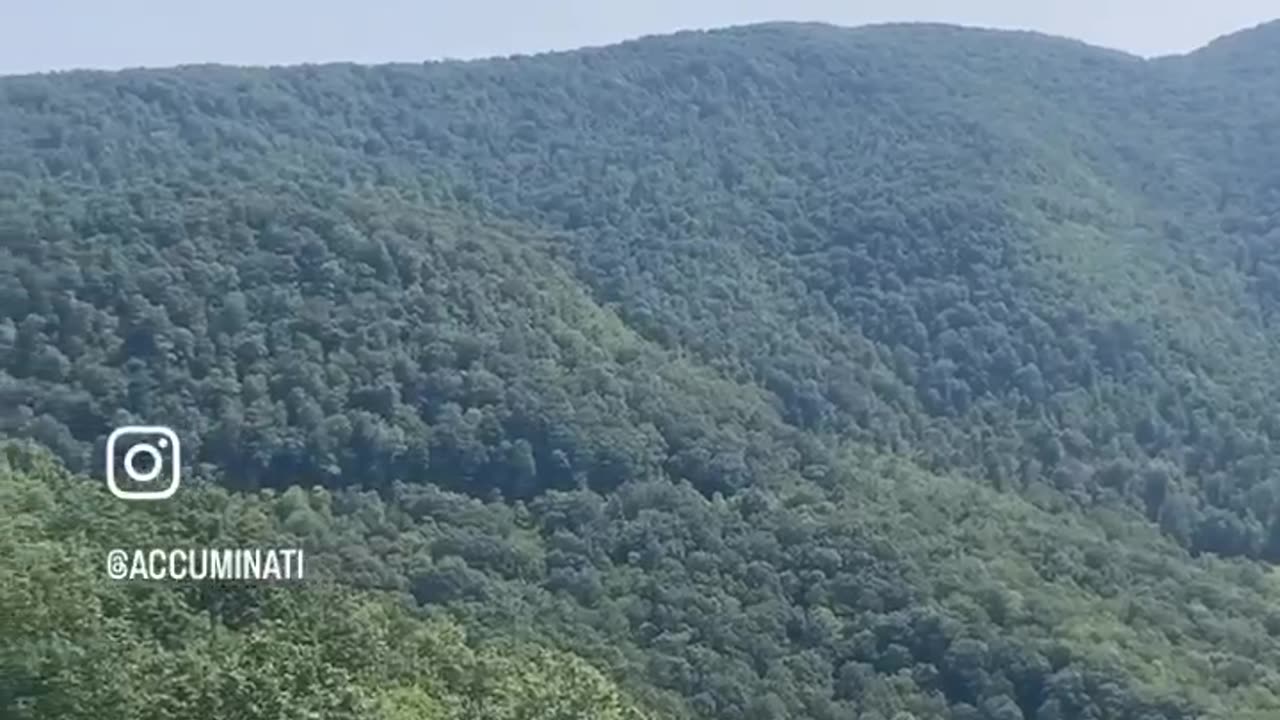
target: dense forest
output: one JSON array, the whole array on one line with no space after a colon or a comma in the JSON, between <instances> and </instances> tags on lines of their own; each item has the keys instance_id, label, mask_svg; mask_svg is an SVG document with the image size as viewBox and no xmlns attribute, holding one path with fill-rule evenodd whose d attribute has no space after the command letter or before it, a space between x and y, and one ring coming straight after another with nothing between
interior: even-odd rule
<instances>
[{"instance_id":1,"label":"dense forest","mask_svg":"<svg viewBox=\"0 0 1280 720\"><path fill-rule=\"evenodd\" d=\"M6 718L91 718L153 720L203 717L499 720L586 717L608 720L640 720L646 716L626 701L606 678L577 658L507 638L469 646L464 629L444 617L420 617L393 598L345 590L330 580L298 591L259 587L211 593L172 585L111 583L100 575L101 547L152 541L230 543L296 541L296 525L277 517L298 495L268 499L236 498L212 489L190 499L177 518L114 509L98 489L57 469L43 453L9 445L0 456L0 553L7 571L0 579L0 605L4 612L4 644L0 646L0 699Z\"/></svg>"},{"instance_id":2,"label":"dense forest","mask_svg":"<svg viewBox=\"0 0 1280 720\"><path fill-rule=\"evenodd\" d=\"M0 531L0 715L26 718L339 717L1107 720L1280 717L1280 570L1280 336L1280 24L1231 35L1187 56L1146 60L1043 36L920 25L858 28L777 24L643 39L606 48L474 62L80 72L0 78ZM112 538L167 544L235 538L303 544L319 569L304 589L112 584L96 556ZM124 507L101 488L99 461L113 426L164 423L182 435L189 482L163 507Z\"/></svg>"}]
</instances>

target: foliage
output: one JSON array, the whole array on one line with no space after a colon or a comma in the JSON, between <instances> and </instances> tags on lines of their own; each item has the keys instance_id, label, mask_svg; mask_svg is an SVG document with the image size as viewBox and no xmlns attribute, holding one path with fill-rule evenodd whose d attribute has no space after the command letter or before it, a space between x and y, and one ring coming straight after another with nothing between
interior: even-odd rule
<instances>
[{"instance_id":1,"label":"foliage","mask_svg":"<svg viewBox=\"0 0 1280 720\"><path fill-rule=\"evenodd\" d=\"M10 445L0 465L0 591L0 714L8 718L108 718L149 719L207 717L266 718L381 718L514 720L518 718L639 720L643 717L604 677L575 657L512 641L471 644L460 627L443 619L422 619L394 599L343 590L329 582L308 583L300 589L218 587L106 580L101 569L108 547L140 547L160 536L178 548L197 539L229 546L252 538L233 525L204 538L199 530L218 523L208 504L228 502L225 492L209 491L199 498L204 509L190 513L198 522L137 512L111 512L111 502L102 490L57 470L43 457Z\"/></svg>"},{"instance_id":2,"label":"foliage","mask_svg":"<svg viewBox=\"0 0 1280 720\"><path fill-rule=\"evenodd\" d=\"M333 587L342 627L371 615L395 626L374 640L394 665L421 633L467 667L529 667L532 676L474 690L498 704L539 697L541 647L573 652L667 715L727 718L1266 718L1280 710L1280 617L1275 614L1280 537L1275 317L1280 150L1271 25L1182 57L1148 61L1038 36L903 25L860 29L767 25L659 38L573 53L470 63L74 73L0 80L0 433L48 446L72 472L92 472L111 426L145 419L179 429L200 488L165 532L211 527L211 518L258 518L273 532L308 542L328 579L446 614L487 645L475 650L450 624L419 626L406 609ZM412 718L456 711L458 688L414 674L371 680L344 663L315 662L334 708ZM113 625L92 603L64 603L88 623L73 648L148 641L142 627ZM317 599L271 593L242 599L290 627L326 627ZM189 646L193 663L249 651L234 626L222 646ZM581 665L590 703L613 692ZM14 643L7 661L24 667L36 654ZM89 598L119 592L85 576ZM291 652L325 654L322 639ZM84 680L87 699L109 691Z\"/></svg>"}]
</instances>

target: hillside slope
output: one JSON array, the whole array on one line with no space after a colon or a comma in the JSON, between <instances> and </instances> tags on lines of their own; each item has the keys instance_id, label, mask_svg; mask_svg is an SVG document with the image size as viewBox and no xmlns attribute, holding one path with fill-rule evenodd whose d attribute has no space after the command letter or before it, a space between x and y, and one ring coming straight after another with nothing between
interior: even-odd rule
<instances>
[{"instance_id":1,"label":"hillside slope","mask_svg":"<svg viewBox=\"0 0 1280 720\"><path fill-rule=\"evenodd\" d=\"M252 499L231 523L221 524L217 515L233 502L220 490L205 491L178 517L110 504L102 490L58 470L43 454L13 444L0 448L0 569L0 606L6 632L0 642L0 708L6 718L173 720L211 715L252 719L300 717L438 720L581 717L639 720L645 717L604 678L579 659L531 645L509 642L474 643L453 623L441 618L423 620L394 599L313 582L301 589L228 587L203 593L166 583L107 582L99 573L104 549L164 540L169 543L218 542L229 545L292 540L286 523L272 522Z\"/></svg>"},{"instance_id":2,"label":"hillside slope","mask_svg":"<svg viewBox=\"0 0 1280 720\"><path fill-rule=\"evenodd\" d=\"M1265 46L1228 39L1188 57L1146 61L1053 38L932 26L767 25L647 39L602 49L471 63L81 73L0 79L0 433L45 444L73 471L90 473L112 425L146 419L180 429L195 476L244 494L323 485L335 502L291 499L278 510L343 583L404 594L484 632L566 647L609 671L647 704L670 716L719 717L1266 718L1279 711L1280 485L1276 471L1278 236L1280 90L1239 69L1272 66Z\"/></svg>"},{"instance_id":3,"label":"hillside slope","mask_svg":"<svg viewBox=\"0 0 1280 720\"><path fill-rule=\"evenodd\" d=\"M978 470L1003 487L1048 482L1093 495L1105 492L1099 466L1123 460L1119 491L1155 520L1169 493L1146 494L1139 475L1150 456L1168 461L1195 512L1183 541L1196 550L1277 557L1271 502L1259 510L1251 494L1271 494L1272 403L1277 383L1270 362L1274 264L1268 251L1274 214L1261 185L1273 139L1264 133L1268 97L1255 92L1212 117L1223 105L1163 66L1056 40L942 28L763 26L706 34L687 34L572 54L466 64L241 71L199 67L177 72L9 79L4 85L10 141L0 151L0 167L29 180L44 177L152 195L149 184L207 185L210 177L277 185L309 178L340 185L383 184L508 217L556 235L575 273L628 324L666 347L688 349L732 378L768 388L797 426L858 437L890 450L926 453L932 466Z\"/></svg>"}]
</instances>

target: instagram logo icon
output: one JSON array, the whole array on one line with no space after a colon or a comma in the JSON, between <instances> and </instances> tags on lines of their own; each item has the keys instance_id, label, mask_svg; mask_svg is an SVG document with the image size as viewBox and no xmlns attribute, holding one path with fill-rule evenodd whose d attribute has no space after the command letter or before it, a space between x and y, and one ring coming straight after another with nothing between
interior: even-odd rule
<instances>
[{"instance_id":1,"label":"instagram logo icon","mask_svg":"<svg viewBox=\"0 0 1280 720\"><path fill-rule=\"evenodd\" d=\"M108 436L106 447L106 474L108 488L113 495L124 500L162 500L173 496L180 484L180 441L172 429L161 426L125 426L116 429Z\"/></svg>"}]
</instances>

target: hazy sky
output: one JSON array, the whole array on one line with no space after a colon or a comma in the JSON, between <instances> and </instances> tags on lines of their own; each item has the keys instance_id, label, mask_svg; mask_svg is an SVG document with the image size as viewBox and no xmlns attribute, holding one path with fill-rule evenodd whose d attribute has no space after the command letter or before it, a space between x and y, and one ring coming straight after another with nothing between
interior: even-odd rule
<instances>
[{"instance_id":1,"label":"hazy sky","mask_svg":"<svg viewBox=\"0 0 1280 720\"><path fill-rule=\"evenodd\" d=\"M847 25L889 21L924 20L997 27L1034 29L1146 55L1189 51L1217 36L1280 16L1277 0L541 0L410 0L0 0L0 74L80 67L111 68L205 62L272 64L344 60L363 62L477 57L603 44L641 35L771 20L818 20Z\"/></svg>"}]
</instances>

